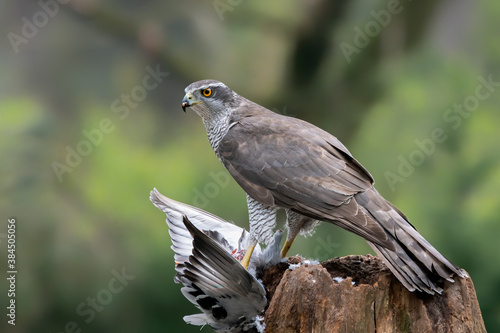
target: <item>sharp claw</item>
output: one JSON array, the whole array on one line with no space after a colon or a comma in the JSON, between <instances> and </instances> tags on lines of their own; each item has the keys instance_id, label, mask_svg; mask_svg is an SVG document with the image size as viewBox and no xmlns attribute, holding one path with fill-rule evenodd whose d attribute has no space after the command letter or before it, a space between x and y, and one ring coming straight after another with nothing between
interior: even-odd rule
<instances>
[{"instance_id":1,"label":"sharp claw","mask_svg":"<svg viewBox=\"0 0 500 333\"><path fill-rule=\"evenodd\" d=\"M254 245L250 245L247 250L244 257L243 258L241 262L240 262L243 267L247 270L250 262L251 257L255 247L255 243Z\"/></svg>"}]
</instances>

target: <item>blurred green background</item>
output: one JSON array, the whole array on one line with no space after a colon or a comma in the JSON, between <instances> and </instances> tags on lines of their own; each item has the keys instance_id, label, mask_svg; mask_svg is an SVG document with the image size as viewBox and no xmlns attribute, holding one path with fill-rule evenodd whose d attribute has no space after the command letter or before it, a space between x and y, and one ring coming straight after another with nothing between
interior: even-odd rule
<instances>
[{"instance_id":1,"label":"blurred green background","mask_svg":"<svg viewBox=\"0 0 500 333\"><path fill-rule=\"evenodd\" d=\"M192 112L182 113L180 105L185 85L207 77L223 81L237 92L277 112L305 119L336 135L374 175L378 190L404 212L425 238L453 262L471 273L488 331L500 331L500 274L499 255L500 121L500 44L498 40L500 5L497 1L336 1L322 0L300 1L116 1L82 0L62 1L4 1L0 5L1 46L0 50L1 216L0 235L2 332L187 332L199 332L199 328L185 324L181 317L199 311L181 296L179 285L174 284L173 254L164 215L148 201L153 186L171 198L201 207L247 228L246 202L243 191L228 176L209 146L201 120ZM362 239L323 223L313 237L297 239L290 253L323 260L336 256L371 252ZM7 324L6 305L7 218L16 218L17 246L16 327ZM121 283L115 275L126 274Z\"/></svg>"}]
</instances>

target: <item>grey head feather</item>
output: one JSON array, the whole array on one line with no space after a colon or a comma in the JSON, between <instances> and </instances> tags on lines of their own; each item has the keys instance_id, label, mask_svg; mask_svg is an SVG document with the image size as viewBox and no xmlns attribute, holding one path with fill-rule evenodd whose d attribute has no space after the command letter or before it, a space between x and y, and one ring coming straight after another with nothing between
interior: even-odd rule
<instances>
[{"instance_id":1,"label":"grey head feather","mask_svg":"<svg viewBox=\"0 0 500 333\"><path fill-rule=\"evenodd\" d=\"M237 94L221 82L214 80L203 80L190 84L185 90L186 94L185 98L189 103L189 107L201 117L206 129L208 138L212 148L216 151L218 147L219 143L227 132L230 126L229 118L233 111L237 109L244 99ZM211 92L210 96L205 96L202 92L209 88ZM185 103L182 107L185 108Z\"/></svg>"}]
</instances>

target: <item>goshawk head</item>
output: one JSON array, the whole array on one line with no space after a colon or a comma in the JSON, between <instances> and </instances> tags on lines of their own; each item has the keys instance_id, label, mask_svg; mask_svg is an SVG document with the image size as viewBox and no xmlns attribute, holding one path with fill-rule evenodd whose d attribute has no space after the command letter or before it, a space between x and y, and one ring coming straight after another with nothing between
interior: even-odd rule
<instances>
[{"instance_id":1,"label":"goshawk head","mask_svg":"<svg viewBox=\"0 0 500 333\"><path fill-rule=\"evenodd\" d=\"M213 118L218 118L221 116L230 114L240 103L242 98L223 83L215 80L202 80L193 83L186 87L185 92L186 93L182 101L182 107L185 112L186 107L191 107L203 120L206 123L211 122Z\"/></svg>"}]
</instances>

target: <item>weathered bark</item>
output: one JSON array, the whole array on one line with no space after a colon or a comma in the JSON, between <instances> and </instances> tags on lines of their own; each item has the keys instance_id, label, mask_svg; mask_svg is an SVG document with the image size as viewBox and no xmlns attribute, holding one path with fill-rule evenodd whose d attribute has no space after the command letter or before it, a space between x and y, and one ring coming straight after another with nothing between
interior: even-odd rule
<instances>
[{"instance_id":1,"label":"weathered bark","mask_svg":"<svg viewBox=\"0 0 500 333\"><path fill-rule=\"evenodd\" d=\"M328 332L382 332L386 333L395 332L486 332L472 281L471 279L456 278L454 283L444 282L442 295L429 295L418 292L408 292L378 258L368 255L366 256L351 256L333 259L318 265L303 265L293 270L288 270L288 264L284 263L268 268L263 274L262 279L268 291L268 307L265 314L266 332ZM295 263L300 262L300 258L292 257L289 262ZM341 283L337 282L332 278L342 278Z\"/></svg>"}]
</instances>

